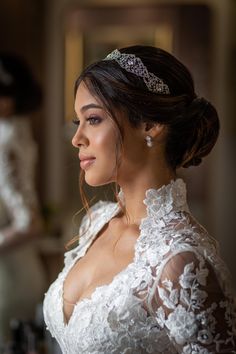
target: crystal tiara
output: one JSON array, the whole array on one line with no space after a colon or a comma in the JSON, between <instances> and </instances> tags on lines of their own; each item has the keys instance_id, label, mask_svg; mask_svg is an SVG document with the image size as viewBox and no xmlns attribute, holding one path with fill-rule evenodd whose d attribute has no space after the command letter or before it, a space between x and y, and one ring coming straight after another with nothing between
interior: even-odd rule
<instances>
[{"instance_id":1,"label":"crystal tiara","mask_svg":"<svg viewBox=\"0 0 236 354\"><path fill-rule=\"evenodd\" d=\"M121 67L127 71L132 73L142 78L146 85L149 91L161 94L170 94L170 91L168 85L164 83L162 79L159 78L154 74L148 71L148 70L140 58L135 56L134 54L130 54L122 53L117 49L116 49L106 56L104 60L115 60Z\"/></svg>"}]
</instances>

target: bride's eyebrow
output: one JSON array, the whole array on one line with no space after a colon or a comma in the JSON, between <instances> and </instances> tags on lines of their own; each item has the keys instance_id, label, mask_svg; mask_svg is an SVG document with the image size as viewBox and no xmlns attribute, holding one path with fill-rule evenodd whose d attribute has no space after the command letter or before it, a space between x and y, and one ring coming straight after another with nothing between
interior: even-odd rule
<instances>
[{"instance_id":1,"label":"bride's eyebrow","mask_svg":"<svg viewBox=\"0 0 236 354\"><path fill-rule=\"evenodd\" d=\"M103 109L103 107L99 105L94 103L90 103L90 104L85 105L82 107L81 107L80 111L83 113L87 110L92 108Z\"/></svg>"}]
</instances>

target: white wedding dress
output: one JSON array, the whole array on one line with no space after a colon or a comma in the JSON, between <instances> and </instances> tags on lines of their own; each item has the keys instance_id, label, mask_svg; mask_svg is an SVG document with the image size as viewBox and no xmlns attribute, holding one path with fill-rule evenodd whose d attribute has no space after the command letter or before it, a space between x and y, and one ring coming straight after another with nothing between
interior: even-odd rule
<instances>
[{"instance_id":1,"label":"white wedding dress","mask_svg":"<svg viewBox=\"0 0 236 354\"><path fill-rule=\"evenodd\" d=\"M180 178L157 190L151 189L146 191L145 203L148 216L141 221L140 234L136 242L134 259L126 268L115 276L111 283L97 287L90 298L84 298L76 304L68 323L64 320L63 307L63 284L68 273L78 260L83 257L98 233L121 209L118 204L101 201L92 207L91 224L87 215L83 219L80 231L83 235L78 246L65 254L65 264L64 268L45 296L44 305L45 322L52 335L58 342L64 354L101 353L109 354L174 353L194 354L225 353L236 353L235 324L235 308L228 281L227 269L220 258L214 241L190 214L186 201L186 193L185 184ZM122 191L120 196L125 204Z\"/></svg>"},{"instance_id":2,"label":"white wedding dress","mask_svg":"<svg viewBox=\"0 0 236 354\"><path fill-rule=\"evenodd\" d=\"M31 221L31 214L38 206L34 183L34 173L36 158L36 147L33 140L28 119L23 117L12 117L8 118L0 118L0 232L7 226L13 227L16 232L27 230L28 226ZM13 249L0 254L0 344L6 340L9 334L9 323L12 318L23 319L32 319L35 315L35 307L42 299L45 287L45 279L42 265L39 261L36 246L33 242L28 242Z\"/></svg>"}]
</instances>

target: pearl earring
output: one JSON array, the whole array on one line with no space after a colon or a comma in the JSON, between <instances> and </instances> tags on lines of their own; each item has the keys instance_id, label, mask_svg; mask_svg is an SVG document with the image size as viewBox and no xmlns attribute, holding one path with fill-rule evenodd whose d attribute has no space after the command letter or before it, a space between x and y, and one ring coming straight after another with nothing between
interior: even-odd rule
<instances>
[{"instance_id":1,"label":"pearl earring","mask_svg":"<svg viewBox=\"0 0 236 354\"><path fill-rule=\"evenodd\" d=\"M154 146L153 145L153 138L151 136L147 135L145 138L146 142L147 142L147 146L150 147Z\"/></svg>"}]
</instances>

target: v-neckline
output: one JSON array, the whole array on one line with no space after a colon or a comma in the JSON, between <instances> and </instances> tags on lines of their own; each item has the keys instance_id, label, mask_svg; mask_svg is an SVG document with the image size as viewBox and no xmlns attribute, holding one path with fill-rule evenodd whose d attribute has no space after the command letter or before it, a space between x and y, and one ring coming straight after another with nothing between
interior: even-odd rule
<instances>
[{"instance_id":1,"label":"v-neckline","mask_svg":"<svg viewBox=\"0 0 236 354\"><path fill-rule=\"evenodd\" d=\"M158 189L148 189L145 194L146 198L142 201L147 207L147 215L143 218L141 220L139 227L139 234L134 245L134 256L131 262L123 269L114 276L110 283L101 285L94 288L93 292L91 293L90 297L85 297L75 303L72 313L68 321L65 321L64 308L64 284L69 272L75 265L87 252L93 241L95 241L99 233L103 228L114 217L120 212L121 208L118 202L115 204L115 208L111 212L109 218L105 218L104 223L102 223L94 235L89 240L82 253L76 256L64 274L61 285L61 302L60 306L61 310L63 328L67 329L76 313L78 307L85 302L91 302L97 291L102 289L111 287L115 280L129 268L133 264L134 264L137 258L137 246L142 238L142 226L146 223L147 219L154 217L160 219L165 215L170 213L172 211L181 211L185 210L188 211L188 207L186 203L186 190L185 185L182 179L174 180L172 180L168 185L164 185ZM122 189L119 194L124 203L124 198Z\"/></svg>"},{"instance_id":2,"label":"v-neckline","mask_svg":"<svg viewBox=\"0 0 236 354\"><path fill-rule=\"evenodd\" d=\"M85 297L75 303L73 310L70 317L67 322L65 319L64 306L64 285L67 277L69 273L76 264L81 258L85 256L93 242L97 239L99 233L105 226L105 225L109 223L111 219L117 215L118 215L121 209L118 203L115 206L115 208L111 213L108 220L107 217L103 224L102 223L97 231L88 241L88 242L83 251L83 253L76 256L71 264L66 271L62 280L61 289L61 309L63 328L68 328L71 322L71 320L74 316L77 308L83 303L86 302L91 302L95 294L98 290L98 289L105 288L111 286L115 279L133 263L135 259L135 253L131 262L123 269L115 275L114 276L110 283L101 285L94 288L93 292L91 293L90 297ZM134 249L134 253L136 247L137 241L140 236L140 232L139 235L135 243Z\"/></svg>"}]
</instances>

